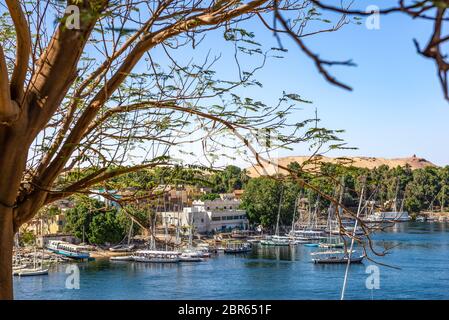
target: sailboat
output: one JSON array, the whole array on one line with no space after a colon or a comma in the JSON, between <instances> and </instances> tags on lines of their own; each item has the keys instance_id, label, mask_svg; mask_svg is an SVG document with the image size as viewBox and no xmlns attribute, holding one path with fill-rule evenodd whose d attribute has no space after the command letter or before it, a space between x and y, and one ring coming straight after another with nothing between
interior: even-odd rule
<instances>
[{"instance_id":1,"label":"sailboat","mask_svg":"<svg viewBox=\"0 0 449 320\"><path fill-rule=\"evenodd\" d=\"M311 253L312 256L318 256L318 258L312 258L312 261L316 264L351 264L362 263L364 256L362 255L352 256L352 254L356 252L353 251L355 232L356 229L357 231L358 221L361 211L361 205L363 200L363 196L365 187L363 187L361 193L357 214L357 219L356 217L355 222L353 230L351 245L348 251L345 247L345 250L335 251L330 250ZM342 200L342 195L344 188L343 186L341 189L340 199L339 204ZM341 210L341 208L338 209Z\"/></svg>"},{"instance_id":2,"label":"sailboat","mask_svg":"<svg viewBox=\"0 0 449 320\"><path fill-rule=\"evenodd\" d=\"M283 197L283 188L281 191L280 200L278 208L277 222L276 225L275 235L267 237L267 238L260 241L261 246L262 245L271 246L284 246L295 245L299 243L296 240L292 239L288 236L281 236L280 237L279 232L280 214Z\"/></svg>"},{"instance_id":3,"label":"sailboat","mask_svg":"<svg viewBox=\"0 0 449 320\"><path fill-rule=\"evenodd\" d=\"M49 269L43 267L43 261L44 257L43 250L43 246L42 249L40 262L38 265L37 260L37 244L35 243L34 251L33 268L24 268L17 271L17 275L21 277L29 276L33 276L48 275ZM41 226L41 235L43 235L43 223L42 216L40 220Z\"/></svg>"},{"instance_id":4,"label":"sailboat","mask_svg":"<svg viewBox=\"0 0 449 320\"><path fill-rule=\"evenodd\" d=\"M157 250L156 248L155 237L154 233L156 228L156 214L155 217L151 224L152 231L151 234L150 250L139 250L134 252L132 256L133 260L137 262L150 263L178 263L181 261L180 258L181 252L168 250L168 246L167 239L168 234L167 223L165 223L165 250Z\"/></svg>"},{"instance_id":5,"label":"sailboat","mask_svg":"<svg viewBox=\"0 0 449 320\"><path fill-rule=\"evenodd\" d=\"M114 252L128 252L132 251L135 247L135 245L131 243L133 227L134 227L134 221L135 220L131 219L131 223L129 231L127 237L128 239L127 244L120 244L116 246L109 248L109 251Z\"/></svg>"},{"instance_id":6,"label":"sailboat","mask_svg":"<svg viewBox=\"0 0 449 320\"><path fill-rule=\"evenodd\" d=\"M37 251L35 246L34 257L33 268L24 268L19 270L14 274L21 277L26 276L31 276L48 275L49 269L45 268L43 268L43 253L41 256L41 260L39 265L38 266L37 259Z\"/></svg>"},{"instance_id":7,"label":"sailboat","mask_svg":"<svg viewBox=\"0 0 449 320\"><path fill-rule=\"evenodd\" d=\"M412 220L408 212L404 210L404 206L405 196L403 196L399 210L398 208L399 184L399 177L397 180L395 197L394 199L392 211L385 211L375 212L367 217L367 221L372 222L406 222Z\"/></svg>"},{"instance_id":8,"label":"sailboat","mask_svg":"<svg viewBox=\"0 0 449 320\"><path fill-rule=\"evenodd\" d=\"M294 222L292 225L292 229L288 235L294 239L298 243L303 243L305 246L314 247L319 245L315 242L324 238L324 230L319 229L317 221L318 221L319 201L320 197L318 195L316 202L314 210L309 206L308 213L308 222L304 228L297 230L294 227ZM299 210L299 217L298 221L302 222L302 210Z\"/></svg>"},{"instance_id":9,"label":"sailboat","mask_svg":"<svg viewBox=\"0 0 449 320\"><path fill-rule=\"evenodd\" d=\"M183 262L199 262L204 261L203 256L203 252L198 251L193 249L193 227L194 229L193 221L194 217L194 212L191 212L189 224L189 239L188 248L184 250L183 251L180 256L180 261Z\"/></svg>"},{"instance_id":10,"label":"sailboat","mask_svg":"<svg viewBox=\"0 0 449 320\"><path fill-rule=\"evenodd\" d=\"M335 211L339 209L340 217L342 216L342 210L340 206L336 208L332 203L329 209L328 213L327 228L329 235L326 240L319 243L319 248L344 248L344 242L340 239L340 233L341 235L339 222L338 222L336 217L334 217ZM344 188L343 183L340 192L339 203L341 203L343 199L344 192ZM331 231L337 229L339 236L335 237Z\"/></svg>"}]
</instances>

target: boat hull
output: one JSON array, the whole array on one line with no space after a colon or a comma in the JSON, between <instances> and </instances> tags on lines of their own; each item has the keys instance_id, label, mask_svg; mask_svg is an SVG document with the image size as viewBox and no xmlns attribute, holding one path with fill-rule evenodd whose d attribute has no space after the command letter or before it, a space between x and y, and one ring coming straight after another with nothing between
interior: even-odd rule
<instances>
[{"instance_id":1,"label":"boat hull","mask_svg":"<svg viewBox=\"0 0 449 320\"><path fill-rule=\"evenodd\" d=\"M179 263L180 261L180 259L179 258L175 259L154 258L135 257L133 257L134 261L138 262L147 263Z\"/></svg>"},{"instance_id":2,"label":"boat hull","mask_svg":"<svg viewBox=\"0 0 449 320\"><path fill-rule=\"evenodd\" d=\"M134 261L134 258L131 256L117 256L115 257L110 257L110 261L123 261L127 262L130 261Z\"/></svg>"},{"instance_id":3,"label":"boat hull","mask_svg":"<svg viewBox=\"0 0 449 320\"><path fill-rule=\"evenodd\" d=\"M16 274L21 277L33 276L48 275L48 269L38 269L40 270L32 269L22 269Z\"/></svg>"},{"instance_id":4,"label":"boat hull","mask_svg":"<svg viewBox=\"0 0 449 320\"><path fill-rule=\"evenodd\" d=\"M80 260L89 259L90 257L90 255L89 254L79 253L75 253L63 250L56 250L55 253L62 255L69 258L74 259Z\"/></svg>"},{"instance_id":5,"label":"boat hull","mask_svg":"<svg viewBox=\"0 0 449 320\"><path fill-rule=\"evenodd\" d=\"M252 248L244 248L240 249L224 249L224 253L227 254L231 254L246 253L252 251Z\"/></svg>"},{"instance_id":6,"label":"boat hull","mask_svg":"<svg viewBox=\"0 0 449 320\"><path fill-rule=\"evenodd\" d=\"M322 259L313 259L313 262L316 264L346 264L348 263L348 259L346 258L326 258ZM350 263L353 264L359 264L363 262L363 258L365 257L358 257L354 258L351 258Z\"/></svg>"}]
</instances>

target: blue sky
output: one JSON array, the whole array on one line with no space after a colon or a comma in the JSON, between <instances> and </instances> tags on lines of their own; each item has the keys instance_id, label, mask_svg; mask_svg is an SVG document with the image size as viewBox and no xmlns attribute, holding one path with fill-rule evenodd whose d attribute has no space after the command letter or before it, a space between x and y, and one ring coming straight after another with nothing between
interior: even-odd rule
<instances>
[{"instance_id":1,"label":"blue sky","mask_svg":"<svg viewBox=\"0 0 449 320\"><path fill-rule=\"evenodd\" d=\"M292 42L284 39L283 43L289 50L284 60L270 60L257 77L264 85L264 89L256 92L258 98L267 101L273 101L283 91L300 93L304 98L313 101L313 105L305 105L303 110L292 115L299 120L310 117L316 108L324 126L328 128L347 130L342 136L349 145L359 149L352 151L336 151L328 155L352 155L384 157L390 158L411 156L415 154L439 165L449 164L449 150L446 146L446 140L449 135L449 104L443 98L433 62L425 59L417 54L412 40L415 38L426 44L433 26L427 22L414 21L401 13L381 18L381 30L368 30L364 25L348 25L338 32L320 35L307 39L307 43L312 50L324 58L332 60L342 60L353 59L359 66L354 68L344 67L333 67L329 70L342 81L353 86L354 92L347 92L328 83L318 74L312 62L301 53ZM276 46L276 39L258 23L250 28L257 35L257 40L267 46ZM211 47L218 51L223 50L223 41L212 38L205 41L204 47ZM282 155L304 155L307 150L298 146L294 151L283 152ZM231 72L225 60L216 70L224 74ZM202 53L200 49L195 54L198 58Z\"/></svg>"},{"instance_id":2,"label":"blue sky","mask_svg":"<svg viewBox=\"0 0 449 320\"><path fill-rule=\"evenodd\" d=\"M292 81L303 95L313 101L325 126L332 128L341 128L347 130L343 136L350 145L360 148L349 154L384 157L402 157L416 154L440 165L449 164L449 150L445 147L448 135L449 105L443 98L433 63L417 54L412 39L416 38L425 44L430 34L431 24L414 21L402 15L382 17L380 30L368 30L363 26L348 26L336 33L317 37L308 42L316 52L322 52L323 57L343 59L352 58L359 66L355 68L334 68L339 78L354 87L354 92L347 92L326 84L315 71L312 64L304 59L289 58L289 64L282 66L286 69L277 71ZM286 72L295 69L299 72Z\"/></svg>"},{"instance_id":3,"label":"blue sky","mask_svg":"<svg viewBox=\"0 0 449 320\"><path fill-rule=\"evenodd\" d=\"M355 67L334 67L327 69L340 80L354 88L352 93L331 85L319 74L314 65L290 39L283 38L282 44L289 50L284 59L270 59L256 77L264 85L263 89L245 89L239 93L274 104L284 91L299 93L303 98L314 102L293 114L292 123L313 117L316 108L322 121L321 125L330 129L343 129L347 131L341 136L349 146L359 148L355 150L334 151L328 154L332 156L368 156L392 158L409 157L415 154L439 165L449 165L449 150L446 146L446 140L449 135L449 104L444 100L433 62L418 55L413 43L415 37L425 46L433 28L429 21L415 21L402 13L381 17L380 30L368 30L364 25L349 24L337 32L320 34L304 40L312 51L329 60L352 60L359 65ZM181 64L187 63L192 57L200 64L209 51L212 55L223 54L215 69L220 77L236 80L237 70L233 60L234 51L231 42L223 41L223 29L206 34L206 38L195 50L184 47L175 51L173 57ZM254 32L257 40L267 49L277 45L276 37L254 18L240 26ZM305 146L296 146L295 150L281 152L280 156L305 155L310 153ZM150 52L158 64L170 63L159 47ZM368 0L359 0L360 8L364 8L376 1ZM143 67L145 63L141 61L136 69ZM323 24L312 24L322 28ZM242 60L248 62L248 57Z\"/></svg>"}]
</instances>

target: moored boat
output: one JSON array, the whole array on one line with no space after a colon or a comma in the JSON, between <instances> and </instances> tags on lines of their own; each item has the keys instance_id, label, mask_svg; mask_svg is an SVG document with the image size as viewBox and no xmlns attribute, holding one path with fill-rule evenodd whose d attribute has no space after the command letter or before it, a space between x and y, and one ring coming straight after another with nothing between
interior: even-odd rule
<instances>
[{"instance_id":1,"label":"moored boat","mask_svg":"<svg viewBox=\"0 0 449 320\"><path fill-rule=\"evenodd\" d=\"M110 257L110 261L122 261L126 262L130 261L134 261L134 260L133 256L112 256L114 257Z\"/></svg>"},{"instance_id":2,"label":"moored boat","mask_svg":"<svg viewBox=\"0 0 449 320\"><path fill-rule=\"evenodd\" d=\"M349 263L354 264L362 263L365 256L361 255L353 256L349 256L347 252L343 251L325 251L323 252L319 252L311 253L312 256L318 256L317 258L313 258L312 261L316 264L345 264Z\"/></svg>"},{"instance_id":3,"label":"moored boat","mask_svg":"<svg viewBox=\"0 0 449 320\"><path fill-rule=\"evenodd\" d=\"M33 276L48 275L49 269L40 268L22 269L17 272L17 275L21 277L28 276Z\"/></svg>"},{"instance_id":4,"label":"moored boat","mask_svg":"<svg viewBox=\"0 0 449 320\"><path fill-rule=\"evenodd\" d=\"M47 246L48 249L53 252L70 258L73 259L77 259L81 260L90 258L90 256L89 252L85 251L77 245L71 244L67 242L56 240L50 240Z\"/></svg>"},{"instance_id":5,"label":"moored boat","mask_svg":"<svg viewBox=\"0 0 449 320\"><path fill-rule=\"evenodd\" d=\"M135 245L133 244L129 245L119 245L109 248L109 251L114 252L128 252L132 251L135 247Z\"/></svg>"},{"instance_id":6,"label":"moored boat","mask_svg":"<svg viewBox=\"0 0 449 320\"><path fill-rule=\"evenodd\" d=\"M229 254L231 254L244 253L252 251L252 247L250 243L238 241L231 241L226 243L226 247L224 249L224 253Z\"/></svg>"},{"instance_id":7,"label":"moored boat","mask_svg":"<svg viewBox=\"0 0 449 320\"><path fill-rule=\"evenodd\" d=\"M134 253L132 257L133 257L134 261L138 262L153 263L176 263L180 262L180 257L181 253L176 251L170 251L148 250L139 250Z\"/></svg>"}]
</instances>

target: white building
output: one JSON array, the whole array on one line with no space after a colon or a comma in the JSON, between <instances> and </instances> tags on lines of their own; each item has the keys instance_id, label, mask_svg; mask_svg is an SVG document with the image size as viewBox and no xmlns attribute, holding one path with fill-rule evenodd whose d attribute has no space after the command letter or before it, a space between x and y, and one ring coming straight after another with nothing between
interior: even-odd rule
<instances>
[{"instance_id":1,"label":"white building","mask_svg":"<svg viewBox=\"0 0 449 320\"><path fill-rule=\"evenodd\" d=\"M194 201L191 207L186 207L180 212L163 212L161 213L163 225L189 227L191 222L193 221L194 231L199 233L218 232L234 229L247 229L249 224L245 210L239 210L240 200L224 198L226 199L221 199L202 201Z\"/></svg>"}]
</instances>

